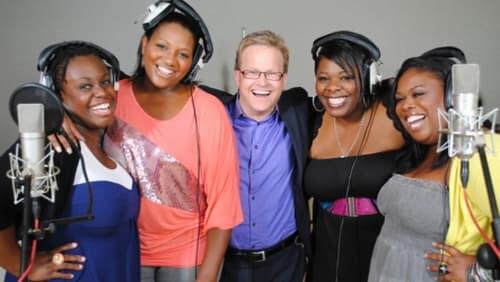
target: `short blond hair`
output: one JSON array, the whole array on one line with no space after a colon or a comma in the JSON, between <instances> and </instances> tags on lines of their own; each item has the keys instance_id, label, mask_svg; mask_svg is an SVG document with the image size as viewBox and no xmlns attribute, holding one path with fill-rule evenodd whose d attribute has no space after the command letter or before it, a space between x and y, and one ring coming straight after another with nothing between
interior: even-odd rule
<instances>
[{"instance_id":1,"label":"short blond hair","mask_svg":"<svg viewBox=\"0 0 500 282\"><path fill-rule=\"evenodd\" d=\"M275 33L269 30L263 30L254 32L247 35L241 40L236 53L235 66L234 65L235 70L240 70L240 58L244 50L249 47L255 45L262 45L277 48L282 55L283 59L283 72L287 74L288 70L289 54L288 48L284 39Z\"/></svg>"}]
</instances>

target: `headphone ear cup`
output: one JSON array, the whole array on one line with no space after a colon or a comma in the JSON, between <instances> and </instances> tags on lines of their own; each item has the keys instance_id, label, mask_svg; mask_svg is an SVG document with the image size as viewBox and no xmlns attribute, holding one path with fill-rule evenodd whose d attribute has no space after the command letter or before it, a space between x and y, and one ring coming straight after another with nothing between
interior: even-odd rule
<instances>
[{"instance_id":1,"label":"headphone ear cup","mask_svg":"<svg viewBox=\"0 0 500 282\"><path fill-rule=\"evenodd\" d=\"M188 73L184 79L184 82L188 83L193 81L195 78L199 70L202 68L203 64L202 56L204 52L204 49L202 45L198 43L195 50L192 61L191 67Z\"/></svg>"},{"instance_id":2,"label":"headphone ear cup","mask_svg":"<svg viewBox=\"0 0 500 282\"><path fill-rule=\"evenodd\" d=\"M115 81L113 85L115 91L119 91L120 87L120 83L117 81Z\"/></svg>"},{"instance_id":3,"label":"headphone ear cup","mask_svg":"<svg viewBox=\"0 0 500 282\"><path fill-rule=\"evenodd\" d=\"M53 90L54 90L53 83L53 82L50 76L44 70L41 74L40 78L39 83Z\"/></svg>"},{"instance_id":4,"label":"headphone ear cup","mask_svg":"<svg viewBox=\"0 0 500 282\"><path fill-rule=\"evenodd\" d=\"M445 110L447 111L451 108L453 107L452 92L452 77L451 72L447 75L444 90L444 102Z\"/></svg>"},{"instance_id":5,"label":"headphone ear cup","mask_svg":"<svg viewBox=\"0 0 500 282\"><path fill-rule=\"evenodd\" d=\"M377 88L380 84L382 80L382 75L380 74L378 61L373 61L369 66L368 75L367 73L368 79L369 93L367 94L371 95L375 95L375 92Z\"/></svg>"},{"instance_id":6,"label":"headphone ear cup","mask_svg":"<svg viewBox=\"0 0 500 282\"><path fill-rule=\"evenodd\" d=\"M378 87L379 87L382 80L382 77L379 71L379 62L368 58L368 62L363 65L362 75L363 85L363 90L361 93L363 103L365 107L369 106L373 96L375 96Z\"/></svg>"}]
</instances>

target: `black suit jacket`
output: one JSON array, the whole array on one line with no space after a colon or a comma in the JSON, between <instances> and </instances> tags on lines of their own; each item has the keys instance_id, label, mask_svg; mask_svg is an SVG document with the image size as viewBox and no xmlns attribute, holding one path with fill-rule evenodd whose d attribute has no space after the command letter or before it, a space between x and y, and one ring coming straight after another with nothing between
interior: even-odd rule
<instances>
[{"instance_id":1,"label":"black suit jacket","mask_svg":"<svg viewBox=\"0 0 500 282\"><path fill-rule=\"evenodd\" d=\"M290 137L293 149L296 170L293 191L293 196L295 208L295 218L298 231L304 243L305 254L309 257L311 253L309 214L307 202L303 188L303 174L310 145L310 131L308 126L310 121L310 100L305 89L298 87L294 87L283 92L278 102L279 114L284 123ZM204 90L220 99L226 106L236 102L236 95L232 95L220 90L205 86L199 86Z\"/></svg>"}]
</instances>

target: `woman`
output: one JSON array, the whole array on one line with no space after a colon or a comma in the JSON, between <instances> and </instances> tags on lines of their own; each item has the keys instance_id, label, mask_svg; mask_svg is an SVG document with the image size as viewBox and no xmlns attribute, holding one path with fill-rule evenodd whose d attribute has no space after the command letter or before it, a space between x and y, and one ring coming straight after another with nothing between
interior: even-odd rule
<instances>
[{"instance_id":1,"label":"woman","mask_svg":"<svg viewBox=\"0 0 500 282\"><path fill-rule=\"evenodd\" d=\"M441 269L440 281L466 281L466 272L474 263L474 255L480 245L484 242L474 224L471 216L467 210L464 194L467 191L477 223L491 236L491 217L485 189L477 155L470 160L469 188L463 190L460 180L460 165L457 159L450 160L446 152L436 152L439 145L439 111L443 112L451 107L450 101L451 97L449 81L452 66L457 60L464 63L465 57L462 51L453 47L435 48L418 57L407 59L402 65L396 77L395 93L391 95L390 112L396 126L404 135L407 143L406 162L398 166L398 172L382 187L377 200L381 211L385 216L385 221L380 235L376 243L370 269L369 281L430 281L436 278L436 272ZM500 163L498 157L489 156L490 171L498 171ZM494 183L499 183L498 173L494 176ZM437 251L429 251L433 246Z\"/></svg>"},{"instance_id":2,"label":"woman","mask_svg":"<svg viewBox=\"0 0 500 282\"><path fill-rule=\"evenodd\" d=\"M138 220L141 245L141 281L216 281L230 235L230 229L242 221L242 216L239 199L239 172L235 141L228 116L222 104L215 98L192 83L192 75L201 51L207 52L207 48L198 44L200 37L206 42L208 34L198 15L197 20L185 2L175 1L169 5L177 5L174 10L167 12L151 12L157 17L152 20L148 17L139 47L137 68L131 79L121 81L117 110L117 122L109 129L105 143L106 151L112 156L120 160L138 182L142 193L140 215Z\"/></svg>"},{"instance_id":3,"label":"woman","mask_svg":"<svg viewBox=\"0 0 500 282\"><path fill-rule=\"evenodd\" d=\"M381 186L391 175L395 168L394 163L398 150L403 144L402 136L392 125L382 101L382 95L372 95L371 86L367 82L375 73L370 73L370 65L376 62L380 56L378 48L366 37L352 32L342 31L332 33L315 40L312 51L315 62L316 86L316 97L322 105L315 104L315 108L321 106L325 110L317 115L314 126L315 130L310 151L310 157L305 172L305 192L315 199L313 242L313 256L308 277L309 281L366 281L373 245L384 219L378 212L375 199ZM382 94L384 90L380 89L376 94Z\"/></svg>"},{"instance_id":4,"label":"woman","mask_svg":"<svg viewBox=\"0 0 500 282\"><path fill-rule=\"evenodd\" d=\"M104 129L112 123L116 102L116 93L113 87L113 76L111 69L119 70L116 58L105 50L93 44L79 41L72 41L49 46L50 53L40 57L47 58L45 75L53 84L53 88L62 101L67 112L86 141L75 144L78 154L69 155L64 153L56 155L54 163L61 171L57 178L58 187L55 204L40 198L42 221L60 218L83 216L87 213L88 201L91 192L93 199L92 208L94 219L69 223L65 225L57 225L55 232L40 242L32 270L27 277L31 281L59 280L88 281L139 281L139 246L136 220L139 208L139 193L129 174L103 151L101 144ZM22 204L12 205L13 196L11 189L1 189L0 218L0 265L8 271L5 281L16 281L14 276L19 276L21 250L17 244L16 233L21 227ZM6 152L0 159L2 175L9 169L9 158ZM12 185L2 176L1 187L6 188Z\"/></svg>"}]
</instances>

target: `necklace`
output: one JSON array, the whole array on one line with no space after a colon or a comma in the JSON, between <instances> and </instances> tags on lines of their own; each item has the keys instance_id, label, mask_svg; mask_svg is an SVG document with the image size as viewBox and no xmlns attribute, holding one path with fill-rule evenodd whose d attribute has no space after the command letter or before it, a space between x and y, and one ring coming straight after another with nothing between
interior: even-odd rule
<instances>
[{"instance_id":1,"label":"necklace","mask_svg":"<svg viewBox=\"0 0 500 282\"><path fill-rule=\"evenodd\" d=\"M361 133L364 124L365 118L366 115L363 113L359 126L357 133L353 141L347 150L344 150L343 146L341 144L340 139L338 135L336 124L336 119L337 118L333 117L333 129L336 142L339 149L341 153L340 158L344 158L348 156L351 152L354 146L357 142Z\"/></svg>"}]
</instances>

